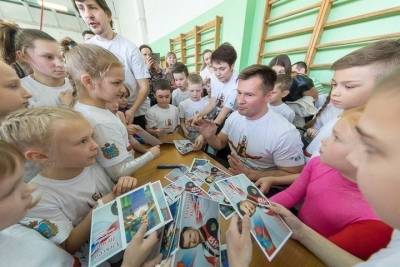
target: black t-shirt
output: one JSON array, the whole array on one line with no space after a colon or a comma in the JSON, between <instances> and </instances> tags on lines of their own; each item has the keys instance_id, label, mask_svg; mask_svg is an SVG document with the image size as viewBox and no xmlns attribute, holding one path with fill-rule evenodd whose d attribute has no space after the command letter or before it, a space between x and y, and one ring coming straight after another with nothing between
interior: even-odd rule
<instances>
[{"instance_id":1,"label":"black t-shirt","mask_svg":"<svg viewBox=\"0 0 400 267\"><path fill-rule=\"evenodd\" d=\"M313 83L312 79L305 75L304 75L299 74L294 77L293 76L293 81L291 86L290 89L290 93L284 98L283 99L284 102L289 101L295 101L303 97L304 92L309 90L314 87L314 83Z\"/></svg>"}]
</instances>

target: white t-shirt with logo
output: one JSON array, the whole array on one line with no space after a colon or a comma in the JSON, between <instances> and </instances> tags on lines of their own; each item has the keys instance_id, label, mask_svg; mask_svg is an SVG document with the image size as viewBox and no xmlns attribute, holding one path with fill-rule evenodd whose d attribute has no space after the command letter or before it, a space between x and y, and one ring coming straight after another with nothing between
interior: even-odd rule
<instances>
[{"instance_id":1,"label":"white t-shirt with logo","mask_svg":"<svg viewBox=\"0 0 400 267\"><path fill-rule=\"evenodd\" d=\"M176 88L172 93L172 105L178 107L181 102L189 98L190 96L188 91L186 88L186 91L182 91L181 88Z\"/></svg>"},{"instance_id":2,"label":"white t-shirt with logo","mask_svg":"<svg viewBox=\"0 0 400 267\"><path fill-rule=\"evenodd\" d=\"M382 249L375 253L365 262L357 264L353 267L389 267L400 266L400 232L398 229L394 229L392 236L392 238L387 247Z\"/></svg>"},{"instance_id":3,"label":"white t-shirt with logo","mask_svg":"<svg viewBox=\"0 0 400 267\"><path fill-rule=\"evenodd\" d=\"M276 106L272 105L269 104L268 107L275 112L281 115L287 119L292 124L295 117L295 113L287 104L283 103L280 103L282 104Z\"/></svg>"},{"instance_id":4,"label":"white t-shirt with logo","mask_svg":"<svg viewBox=\"0 0 400 267\"><path fill-rule=\"evenodd\" d=\"M230 108L232 111L234 108L237 91L238 82L237 77L238 79L238 74L234 71L230 79L230 80L225 83L223 83L216 78L213 74L211 77L211 97L216 98L217 100L217 108L222 109L224 106Z\"/></svg>"},{"instance_id":5,"label":"white t-shirt with logo","mask_svg":"<svg viewBox=\"0 0 400 267\"><path fill-rule=\"evenodd\" d=\"M187 119L191 118L199 113L207 106L208 102L208 97L203 97L198 101L194 101L190 99L191 98L185 100L179 104L179 117L183 119Z\"/></svg>"},{"instance_id":6,"label":"white t-shirt with logo","mask_svg":"<svg viewBox=\"0 0 400 267\"><path fill-rule=\"evenodd\" d=\"M75 110L81 113L90 123L94 130L94 139L99 147L99 151L97 159L100 165L106 168L116 165L133 155L127 150L130 146L127 130L125 126L111 111L93 106L84 104L79 102L74 106Z\"/></svg>"},{"instance_id":7,"label":"white t-shirt with logo","mask_svg":"<svg viewBox=\"0 0 400 267\"><path fill-rule=\"evenodd\" d=\"M35 229L40 232L45 228L53 231L51 234L47 232L48 238L57 244L63 243L68 237L73 228L81 222L92 208L96 206L97 200L111 192L114 184L103 168L96 163L85 168L79 175L71 179L65 180L60 180L52 179L39 175L32 179L30 183L37 185L37 191L41 193L42 197L37 205L28 211L25 217L21 222L25 225L36 225ZM39 225L47 223L40 220L41 219L48 220L47 225Z\"/></svg>"},{"instance_id":8,"label":"white t-shirt with logo","mask_svg":"<svg viewBox=\"0 0 400 267\"><path fill-rule=\"evenodd\" d=\"M299 133L293 125L280 115L269 109L264 116L255 120L250 120L240 114L236 111L231 114L226 121L224 126L221 132L227 136L232 153L238 155L242 162L252 169L264 170L273 167L290 167L299 166L304 164L304 160L302 148L303 145Z\"/></svg>"},{"instance_id":9,"label":"white t-shirt with logo","mask_svg":"<svg viewBox=\"0 0 400 267\"><path fill-rule=\"evenodd\" d=\"M74 258L68 253L45 238L35 231L22 225L17 224L0 231L0 252L1 266L24 267L28 266L35 267L49 266L56 267L63 267L74 266Z\"/></svg>"},{"instance_id":10,"label":"white t-shirt with logo","mask_svg":"<svg viewBox=\"0 0 400 267\"><path fill-rule=\"evenodd\" d=\"M137 80L150 78L150 75L144 61L143 57L140 52L137 46L133 43L119 34L118 34L111 40L104 39L97 35L88 40L87 43L97 45L111 52L122 62L125 67L125 80L124 84L129 88L130 94L128 101L129 107L136 100L138 93L138 85ZM135 113L135 117L140 116L145 114L148 108L150 108L150 101L148 97L145 100Z\"/></svg>"},{"instance_id":11,"label":"white t-shirt with logo","mask_svg":"<svg viewBox=\"0 0 400 267\"><path fill-rule=\"evenodd\" d=\"M146 127L149 128L161 128L166 129L168 133L173 133L179 124L179 114L178 109L176 106L172 105L169 104L168 108L162 108L157 105L152 106L147 112L146 115Z\"/></svg>"},{"instance_id":12,"label":"white t-shirt with logo","mask_svg":"<svg viewBox=\"0 0 400 267\"><path fill-rule=\"evenodd\" d=\"M39 82L35 80L30 75L21 79L21 85L33 96L29 99L30 107L37 107L48 106L55 107L60 105L59 97L60 93L68 90L72 90L72 86L70 84L68 79L65 79L64 85L57 87L50 87Z\"/></svg>"}]
</instances>

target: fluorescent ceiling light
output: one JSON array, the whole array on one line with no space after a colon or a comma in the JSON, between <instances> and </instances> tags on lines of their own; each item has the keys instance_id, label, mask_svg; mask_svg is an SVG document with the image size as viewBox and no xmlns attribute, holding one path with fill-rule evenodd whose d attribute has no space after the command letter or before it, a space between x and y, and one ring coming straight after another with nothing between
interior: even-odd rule
<instances>
[{"instance_id":1,"label":"fluorescent ceiling light","mask_svg":"<svg viewBox=\"0 0 400 267\"><path fill-rule=\"evenodd\" d=\"M44 0L43 1L43 6L46 8L52 9L60 11L67 12L68 10L68 8L66 6L54 3L48 2ZM40 6L42 5L42 1L41 0L37 0L37 1Z\"/></svg>"}]
</instances>

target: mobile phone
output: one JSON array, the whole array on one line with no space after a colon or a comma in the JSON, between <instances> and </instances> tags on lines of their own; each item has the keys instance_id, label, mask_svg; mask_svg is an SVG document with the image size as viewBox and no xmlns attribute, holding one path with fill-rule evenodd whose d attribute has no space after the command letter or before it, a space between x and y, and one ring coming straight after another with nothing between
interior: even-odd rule
<instances>
[{"instance_id":1,"label":"mobile phone","mask_svg":"<svg viewBox=\"0 0 400 267\"><path fill-rule=\"evenodd\" d=\"M160 62L160 53L152 53L152 56L151 56L155 61Z\"/></svg>"}]
</instances>

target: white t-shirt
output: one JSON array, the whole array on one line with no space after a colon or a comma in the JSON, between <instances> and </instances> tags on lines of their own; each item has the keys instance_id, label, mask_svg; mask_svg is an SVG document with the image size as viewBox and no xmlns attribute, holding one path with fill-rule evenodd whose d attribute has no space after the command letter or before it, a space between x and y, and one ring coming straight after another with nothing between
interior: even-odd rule
<instances>
[{"instance_id":1,"label":"white t-shirt","mask_svg":"<svg viewBox=\"0 0 400 267\"><path fill-rule=\"evenodd\" d=\"M341 114L343 111L343 109L336 108L333 104L329 103L326 107L321 113L318 117L313 127L314 129L318 130L322 128L325 124L333 119L338 118Z\"/></svg>"},{"instance_id":2,"label":"white t-shirt","mask_svg":"<svg viewBox=\"0 0 400 267\"><path fill-rule=\"evenodd\" d=\"M172 104L177 107L178 107L181 102L189 98L190 96L188 90L184 91L181 90L181 88L176 88L172 93Z\"/></svg>"},{"instance_id":3,"label":"white t-shirt","mask_svg":"<svg viewBox=\"0 0 400 267\"><path fill-rule=\"evenodd\" d=\"M400 231L397 229L395 229L392 234L392 238L387 247L380 250L374 254L365 262L357 264L353 267L389 267L400 266Z\"/></svg>"},{"instance_id":4,"label":"white t-shirt","mask_svg":"<svg viewBox=\"0 0 400 267\"><path fill-rule=\"evenodd\" d=\"M88 105L78 102L74 108L81 113L90 123L94 130L94 138L99 147L99 151L97 159L100 165L106 168L116 165L128 158L132 156L128 150L130 146L127 130L125 126L111 111L93 106Z\"/></svg>"},{"instance_id":5,"label":"white t-shirt","mask_svg":"<svg viewBox=\"0 0 400 267\"><path fill-rule=\"evenodd\" d=\"M30 107L36 107L49 106L54 107L60 105L59 96L60 93L71 89L72 91L72 87L70 84L68 79L65 79L64 85L57 87L50 87L39 82L35 80L30 75L21 79L21 85L33 96L29 99Z\"/></svg>"},{"instance_id":6,"label":"white t-shirt","mask_svg":"<svg viewBox=\"0 0 400 267\"><path fill-rule=\"evenodd\" d=\"M212 97L217 99L217 108L222 109L224 106L229 108L232 110L234 109L235 101L237 92L236 92L238 84L237 77L238 79L238 74L234 71L230 79L230 80L225 83L223 83L216 78L214 74L211 77L211 97Z\"/></svg>"},{"instance_id":7,"label":"white t-shirt","mask_svg":"<svg viewBox=\"0 0 400 267\"><path fill-rule=\"evenodd\" d=\"M111 40L104 39L97 35L88 40L87 43L92 44L98 45L111 52L122 62L125 67L125 84L129 88L130 94L128 101L129 107L136 100L138 93L138 85L137 80L143 79L150 78L150 75L144 61L143 57L140 52L136 45L130 41L119 34L118 34ZM135 117L140 116L145 114L148 108L150 108L150 101L148 97L146 99L138 109L135 114Z\"/></svg>"},{"instance_id":8,"label":"white t-shirt","mask_svg":"<svg viewBox=\"0 0 400 267\"><path fill-rule=\"evenodd\" d=\"M280 115L269 109L264 116L256 120L250 120L243 116L236 111L231 114L226 121L224 126L221 132L228 136L230 148L233 153L239 156L242 161L249 167L261 170L277 166L284 167L292 167L304 164L302 148L303 145L301 141L300 135L296 128Z\"/></svg>"},{"instance_id":9,"label":"white t-shirt","mask_svg":"<svg viewBox=\"0 0 400 267\"><path fill-rule=\"evenodd\" d=\"M207 106L208 102L208 97L204 97L198 101L194 101L190 99L190 98L183 101L179 104L179 118L186 119L192 118L194 116L199 113Z\"/></svg>"},{"instance_id":10,"label":"white t-shirt","mask_svg":"<svg viewBox=\"0 0 400 267\"><path fill-rule=\"evenodd\" d=\"M68 237L73 228L81 222L92 208L96 206L97 200L111 192L114 184L103 168L96 163L86 168L77 176L68 180L59 180L47 178L41 175L36 176L30 183L35 184L38 190L42 195L41 199L37 205L28 211L25 217L21 222L25 225L36 225L35 229L40 232L45 229L38 224L45 223L39 219L44 219L49 221L46 226L46 230L52 229L52 233L46 232L48 238L57 244L63 243ZM56 225L49 225L52 223Z\"/></svg>"},{"instance_id":11,"label":"white t-shirt","mask_svg":"<svg viewBox=\"0 0 400 267\"><path fill-rule=\"evenodd\" d=\"M35 231L27 227L17 224L0 231L0 252L1 266L24 267L28 266L35 267L49 266L56 267L66 267L74 265L74 259L71 255L48 240Z\"/></svg>"},{"instance_id":12,"label":"white t-shirt","mask_svg":"<svg viewBox=\"0 0 400 267\"><path fill-rule=\"evenodd\" d=\"M111 192L114 184L103 168L96 163L86 168L77 176L68 180L57 180L48 178L38 174L30 183L35 184L42 197L37 205L28 211L25 217L22 221L25 225L30 225L29 221L36 220L39 218L48 220L56 224L58 230L54 231L54 235L47 237L57 244L61 244L67 239L73 228L81 222L92 208L96 206L97 200Z\"/></svg>"},{"instance_id":13,"label":"white t-shirt","mask_svg":"<svg viewBox=\"0 0 400 267\"><path fill-rule=\"evenodd\" d=\"M272 110L286 118L292 124L295 117L295 113L287 104L283 103L279 104L281 105L274 106L269 104L268 107Z\"/></svg>"},{"instance_id":14,"label":"white t-shirt","mask_svg":"<svg viewBox=\"0 0 400 267\"><path fill-rule=\"evenodd\" d=\"M311 154L313 157L319 155L319 150L321 145L321 141L324 139L328 138L331 134L335 125L339 118L340 117L336 117L325 123L319 130L317 134L312 141L307 147L306 149L307 153Z\"/></svg>"},{"instance_id":15,"label":"white t-shirt","mask_svg":"<svg viewBox=\"0 0 400 267\"><path fill-rule=\"evenodd\" d=\"M162 108L157 105L153 105L147 112L146 115L146 127L151 128L161 128L166 129L168 133L173 133L179 124L179 115L178 108L175 106L171 105L170 104L168 108Z\"/></svg>"},{"instance_id":16,"label":"white t-shirt","mask_svg":"<svg viewBox=\"0 0 400 267\"><path fill-rule=\"evenodd\" d=\"M205 80L206 82L206 79L210 79L213 73L214 72L210 71L210 70L207 66L202 70L200 71L200 75L204 83Z\"/></svg>"}]
</instances>

